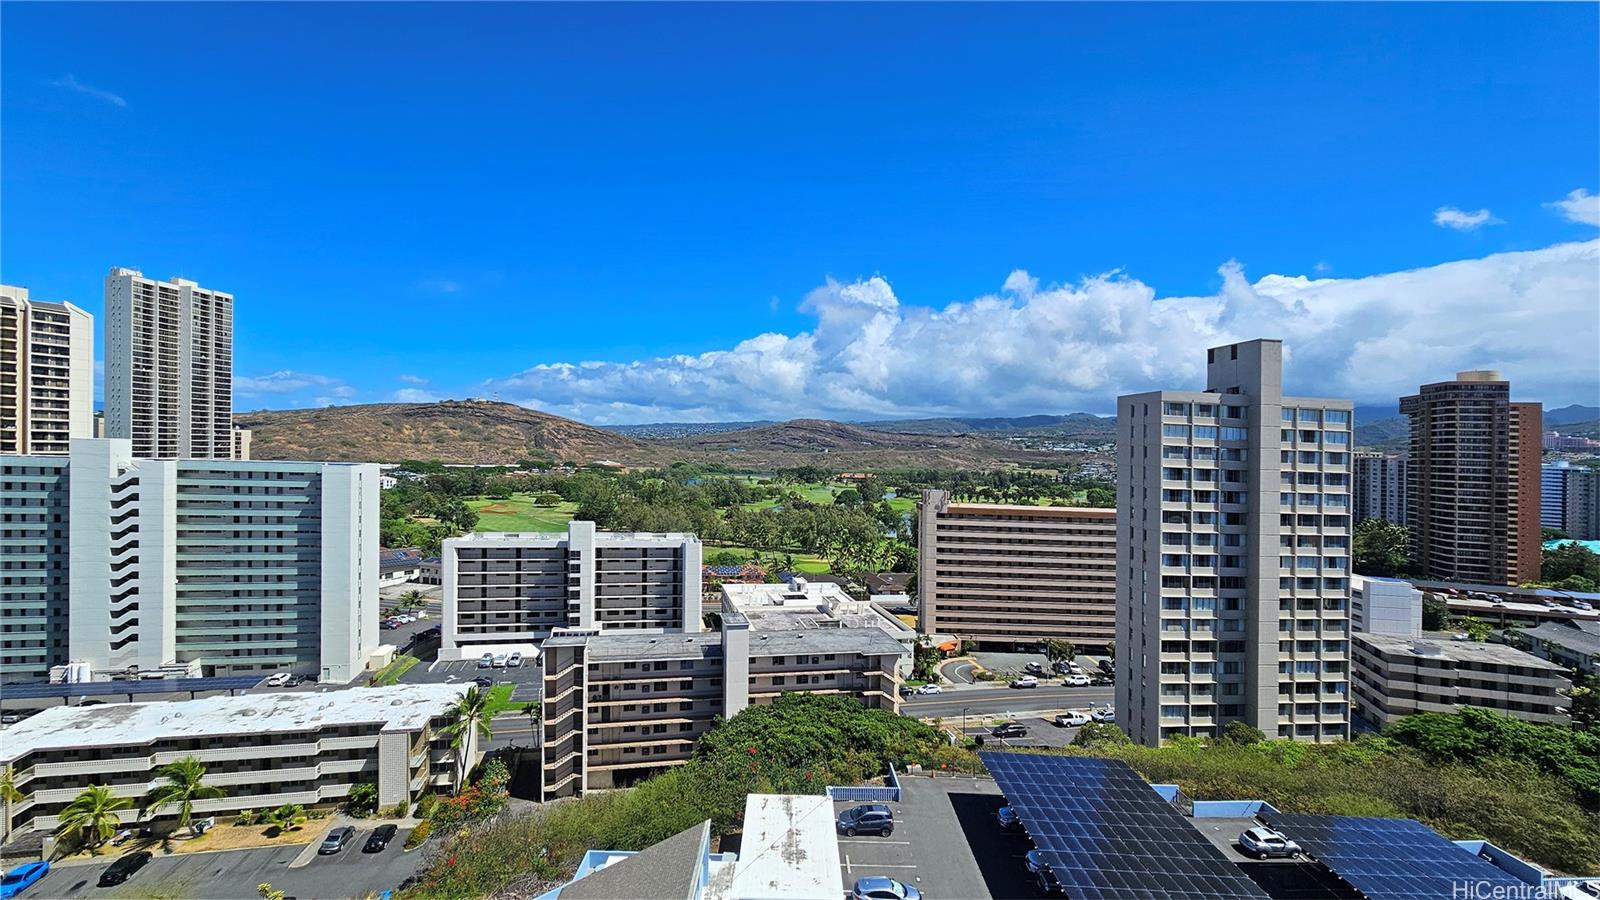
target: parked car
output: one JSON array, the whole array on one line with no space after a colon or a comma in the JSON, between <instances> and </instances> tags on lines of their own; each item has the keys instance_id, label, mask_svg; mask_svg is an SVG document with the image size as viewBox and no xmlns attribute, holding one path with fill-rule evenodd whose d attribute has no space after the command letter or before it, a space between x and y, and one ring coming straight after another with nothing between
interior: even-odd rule
<instances>
[{"instance_id":1,"label":"parked car","mask_svg":"<svg viewBox=\"0 0 1600 900\"><path fill-rule=\"evenodd\" d=\"M1022 825L1020 818L1013 808L1009 806L1002 806L997 810L996 817L997 823L1002 830L1013 831L1021 829Z\"/></svg>"},{"instance_id":2,"label":"parked car","mask_svg":"<svg viewBox=\"0 0 1600 900\"><path fill-rule=\"evenodd\" d=\"M1238 843L1243 851L1259 858L1282 857L1292 857L1300 852L1299 846L1274 829L1258 826L1246 830L1239 836Z\"/></svg>"},{"instance_id":3,"label":"parked car","mask_svg":"<svg viewBox=\"0 0 1600 900\"><path fill-rule=\"evenodd\" d=\"M4 874L0 881L0 900L8 900L15 897L41 879L50 869L49 861L37 861L21 865Z\"/></svg>"},{"instance_id":4,"label":"parked car","mask_svg":"<svg viewBox=\"0 0 1600 900\"><path fill-rule=\"evenodd\" d=\"M481 688L491 688L494 684L493 679L485 676L479 676L474 679L475 685Z\"/></svg>"},{"instance_id":5,"label":"parked car","mask_svg":"<svg viewBox=\"0 0 1600 900\"><path fill-rule=\"evenodd\" d=\"M885 876L870 876L856 880L851 896L853 900L921 900L921 894L915 887Z\"/></svg>"},{"instance_id":6,"label":"parked car","mask_svg":"<svg viewBox=\"0 0 1600 900\"><path fill-rule=\"evenodd\" d=\"M113 846L120 846L125 843L133 837L135 832L129 828L125 828L118 831L109 842Z\"/></svg>"},{"instance_id":7,"label":"parked car","mask_svg":"<svg viewBox=\"0 0 1600 900\"><path fill-rule=\"evenodd\" d=\"M1030 874L1035 874L1042 868L1048 868L1047 864L1043 860L1043 856L1041 851L1037 849L1031 849L1024 855L1024 868Z\"/></svg>"},{"instance_id":8,"label":"parked car","mask_svg":"<svg viewBox=\"0 0 1600 900\"><path fill-rule=\"evenodd\" d=\"M996 726L991 729L991 736L997 738L1008 738L1023 737L1027 735L1028 731L1027 727L1019 723L1013 722L1007 722Z\"/></svg>"},{"instance_id":9,"label":"parked car","mask_svg":"<svg viewBox=\"0 0 1600 900\"><path fill-rule=\"evenodd\" d=\"M939 684L928 683L918 686L913 693L920 695L931 695L942 694L944 690Z\"/></svg>"},{"instance_id":10,"label":"parked car","mask_svg":"<svg viewBox=\"0 0 1600 900\"><path fill-rule=\"evenodd\" d=\"M477 665L478 668L491 668L494 664L494 655L491 653L484 653L479 659Z\"/></svg>"},{"instance_id":11,"label":"parked car","mask_svg":"<svg viewBox=\"0 0 1600 900\"><path fill-rule=\"evenodd\" d=\"M1114 675L1115 667L1112 661L1108 659L1101 659L1098 664L1099 669L1109 675Z\"/></svg>"},{"instance_id":12,"label":"parked car","mask_svg":"<svg viewBox=\"0 0 1600 900\"><path fill-rule=\"evenodd\" d=\"M1029 688L1037 688L1039 684L1038 679L1033 676L1023 676L1010 682L1009 687L1018 689Z\"/></svg>"},{"instance_id":13,"label":"parked car","mask_svg":"<svg viewBox=\"0 0 1600 900\"><path fill-rule=\"evenodd\" d=\"M1056 716L1054 720L1056 725L1064 727L1080 727L1091 722L1092 718L1089 712L1081 710L1072 710Z\"/></svg>"},{"instance_id":14,"label":"parked car","mask_svg":"<svg viewBox=\"0 0 1600 900\"><path fill-rule=\"evenodd\" d=\"M1063 683L1068 686L1088 686L1091 682L1090 678L1084 674L1068 674L1063 676Z\"/></svg>"},{"instance_id":15,"label":"parked car","mask_svg":"<svg viewBox=\"0 0 1600 900\"><path fill-rule=\"evenodd\" d=\"M382 852L397 833L398 829L395 824L384 824L375 829L365 843L362 849L362 853L375 853Z\"/></svg>"},{"instance_id":16,"label":"parked car","mask_svg":"<svg viewBox=\"0 0 1600 900\"><path fill-rule=\"evenodd\" d=\"M1034 874L1040 891L1047 896L1064 896L1066 892L1064 887L1049 866L1045 864Z\"/></svg>"},{"instance_id":17,"label":"parked car","mask_svg":"<svg viewBox=\"0 0 1600 900\"><path fill-rule=\"evenodd\" d=\"M502 668L506 667L508 656L506 653L497 653L492 656L491 661L492 667L497 668Z\"/></svg>"},{"instance_id":18,"label":"parked car","mask_svg":"<svg viewBox=\"0 0 1600 900\"><path fill-rule=\"evenodd\" d=\"M1115 715L1114 708L1108 706L1091 711L1091 717L1094 722L1101 723L1115 723Z\"/></svg>"},{"instance_id":19,"label":"parked car","mask_svg":"<svg viewBox=\"0 0 1600 900\"><path fill-rule=\"evenodd\" d=\"M277 672L266 679L266 685L270 687L281 687L289 684L292 677L291 673L285 672Z\"/></svg>"},{"instance_id":20,"label":"parked car","mask_svg":"<svg viewBox=\"0 0 1600 900\"><path fill-rule=\"evenodd\" d=\"M318 855L330 855L339 853L349 844L354 835L354 828L349 826L342 826L333 829L326 835L318 849Z\"/></svg>"},{"instance_id":21,"label":"parked car","mask_svg":"<svg viewBox=\"0 0 1600 900\"><path fill-rule=\"evenodd\" d=\"M836 824L837 831L851 837L864 833L876 833L884 837L890 836L894 829L894 820L892 811L888 806L881 804L866 804L847 809L839 814Z\"/></svg>"},{"instance_id":22,"label":"parked car","mask_svg":"<svg viewBox=\"0 0 1600 900\"><path fill-rule=\"evenodd\" d=\"M1028 674L1037 675L1041 675L1045 674L1047 670L1043 664L1036 662L1030 662L1025 665L1024 669Z\"/></svg>"},{"instance_id":23,"label":"parked car","mask_svg":"<svg viewBox=\"0 0 1600 900\"><path fill-rule=\"evenodd\" d=\"M122 884L143 867L151 860L152 855L149 851L137 850L119 857L113 864L103 871L98 881L99 887L108 887Z\"/></svg>"},{"instance_id":24,"label":"parked car","mask_svg":"<svg viewBox=\"0 0 1600 900\"><path fill-rule=\"evenodd\" d=\"M1588 611L1593 611L1594 608L1592 604L1587 601L1581 600L1574 600L1573 605L1578 609Z\"/></svg>"},{"instance_id":25,"label":"parked car","mask_svg":"<svg viewBox=\"0 0 1600 900\"><path fill-rule=\"evenodd\" d=\"M507 656L506 665L509 669L523 666L523 655L518 651L514 651Z\"/></svg>"}]
</instances>

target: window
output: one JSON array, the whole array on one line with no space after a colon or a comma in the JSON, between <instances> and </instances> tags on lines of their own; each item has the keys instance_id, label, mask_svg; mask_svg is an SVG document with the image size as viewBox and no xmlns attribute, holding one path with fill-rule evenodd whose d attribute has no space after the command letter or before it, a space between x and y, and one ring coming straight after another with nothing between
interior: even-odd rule
<instances>
[{"instance_id":1,"label":"window","mask_svg":"<svg viewBox=\"0 0 1600 900\"><path fill-rule=\"evenodd\" d=\"M1189 416L1189 404L1182 402L1167 402L1163 404L1163 414L1170 416Z\"/></svg>"},{"instance_id":2,"label":"window","mask_svg":"<svg viewBox=\"0 0 1600 900\"><path fill-rule=\"evenodd\" d=\"M1187 438L1189 435L1189 426L1185 425L1167 424L1163 426L1163 436L1170 438Z\"/></svg>"},{"instance_id":3,"label":"window","mask_svg":"<svg viewBox=\"0 0 1600 900\"><path fill-rule=\"evenodd\" d=\"M1221 432L1222 440L1229 441L1242 441L1247 439L1248 435L1247 429L1239 427L1222 427Z\"/></svg>"},{"instance_id":4,"label":"window","mask_svg":"<svg viewBox=\"0 0 1600 900\"><path fill-rule=\"evenodd\" d=\"M1284 407L1281 411L1281 420L1283 423L1290 424L1294 423L1295 419L1295 410L1291 407Z\"/></svg>"},{"instance_id":5,"label":"window","mask_svg":"<svg viewBox=\"0 0 1600 900\"><path fill-rule=\"evenodd\" d=\"M1331 425L1335 424L1342 425L1348 424L1349 420L1349 412L1344 410L1326 410L1324 413L1324 423Z\"/></svg>"},{"instance_id":6,"label":"window","mask_svg":"<svg viewBox=\"0 0 1600 900\"><path fill-rule=\"evenodd\" d=\"M1216 440L1218 433L1218 429L1214 426L1194 426L1193 433L1196 440Z\"/></svg>"},{"instance_id":7,"label":"window","mask_svg":"<svg viewBox=\"0 0 1600 900\"><path fill-rule=\"evenodd\" d=\"M1324 432L1324 443L1330 445L1347 445L1349 442L1349 432Z\"/></svg>"}]
</instances>

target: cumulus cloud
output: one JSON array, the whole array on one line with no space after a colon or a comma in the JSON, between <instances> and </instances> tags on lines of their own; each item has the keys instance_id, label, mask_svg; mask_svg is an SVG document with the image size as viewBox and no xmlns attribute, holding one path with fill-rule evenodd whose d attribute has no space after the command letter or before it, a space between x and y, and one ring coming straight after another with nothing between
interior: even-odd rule
<instances>
[{"instance_id":1,"label":"cumulus cloud","mask_svg":"<svg viewBox=\"0 0 1600 900\"><path fill-rule=\"evenodd\" d=\"M429 379L424 377L412 374L401 374L397 376L399 381L415 385L425 385L429 383Z\"/></svg>"},{"instance_id":2,"label":"cumulus cloud","mask_svg":"<svg viewBox=\"0 0 1600 900\"><path fill-rule=\"evenodd\" d=\"M1443 206L1434 211L1433 221L1435 225L1460 231L1470 231L1475 230L1487 224L1504 224L1502 220L1495 218L1488 209L1482 209L1472 212L1467 212L1451 206Z\"/></svg>"},{"instance_id":3,"label":"cumulus cloud","mask_svg":"<svg viewBox=\"0 0 1600 900\"><path fill-rule=\"evenodd\" d=\"M246 396L291 394L313 389L327 397L347 399L354 396L355 390L337 378L320 374L299 372L291 370L280 370L264 376L248 376L236 378L234 384L235 392Z\"/></svg>"},{"instance_id":4,"label":"cumulus cloud","mask_svg":"<svg viewBox=\"0 0 1600 900\"><path fill-rule=\"evenodd\" d=\"M1579 188L1572 191L1564 198L1544 205L1560 212L1567 220L1594 226L1600 226L1600 195L1591 195L1585 188Z\"/></svg>"},{"instance_id":5,"label":"cumulus cloud","mask_svg":"<svg viewBox=\"0 0 1600 900\"><path fill-rule=\"evenodd\" d=\"M817 320L808 332L758 334L719 351L616 362L547 363L483 383L481 393L600 424L665 420L782 419L813 415L855 419L961 414L1000 415L1083 410L1108 413L1117 394L1151 389L1203 387L1205 348L1258 337L1282 338L1286 343L1289 390L1387 404L1418 386L1468 368L1499 368L1513 380L1518 397L1570 403L1600 393L1593 353L1600 340L1600 239L1361 278L1266 275L1252 282L1237 262L1223 265L1221 289L1209 296L1160 297L1154 287L1120 272L1045 287L1028 272L1012 272L999 292L936 308L902 304L885 277L826 282L808 294L801 308Z\"/></svg>"},{"instance_id":6,"label":"cumulus cloud","mask_svg":"<svg viewBox=\"0 0 1600 900\"><path fill-rule=\"evenodd\" d=\"M92 86L78 81L73 74L68 73L65 77L49 82L51 86L73 91L111 104L121 108L126 108L128 104L125 98L115 93Z\"/></svg>"}]
</instances>

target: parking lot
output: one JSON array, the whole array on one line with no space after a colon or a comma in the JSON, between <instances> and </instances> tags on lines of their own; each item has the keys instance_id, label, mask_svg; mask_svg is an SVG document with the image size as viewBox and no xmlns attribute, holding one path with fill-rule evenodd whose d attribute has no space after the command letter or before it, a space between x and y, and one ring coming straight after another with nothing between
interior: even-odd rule
<instances>
[{"instance_id":1,"label":"parking lot","mask_svg":"<svg viewBox=\"0 0 1600 900\"><path fill-rule=\"evenodd\" d=\"M965 734L970 737L983 736L985 749L1040 747L1059 748L1069 746L1080 728L1057 726L1052 717L1018 717L1010 720L1022 725L1028 729L1027 736L1012 738L996 738L991 735L991 726L971 723L966 726Z\"/></svg>"},{"instance_id":2,"label":"parking lot","mask_svg":"<svg viewBox=\"0 0 1600 900\"><path fill-rule=\"evenodd\" d=\"M305 849L305 845L184 854L155 858L121 886L98 888L98 877L113 861L57 866L25 893L25 897L52 898L92 897L119 900L123 898L190 897L224 900L259 898L256 886L265 882L299 900L370 896L394 888L419 868L425 851L406 853L401 849L409 829L402 829L382 853L364 854L360 849L376 824L360 827L350 845L337 855L314 856L302 867L291 866Z\"/></svg>"},{"instance_id":3,"label":"parking lot","mask_svg":"<svg viewBox=\"0 0 1600 900\"><path fill-rule=\"evenodd\" d=\"M1050 661L1043 653L1023 653L1011 652L979 651L972 654L973 659L980 665L1004 680L1010 680L1026 674L1025 667L1030 663L1037 663L1045 668L1045 675L1040 678L1058 679L1059 675L1053 672ZM1100 673L1099 663L1104 657L1079 654L1074 660L1084 671L1092 676Z\"/></svg>"}]
</instances>

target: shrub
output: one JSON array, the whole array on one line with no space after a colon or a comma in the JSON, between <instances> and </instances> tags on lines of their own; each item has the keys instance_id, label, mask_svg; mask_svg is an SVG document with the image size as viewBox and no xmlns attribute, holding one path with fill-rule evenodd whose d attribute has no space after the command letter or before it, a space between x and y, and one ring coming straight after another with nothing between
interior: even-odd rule
<instances>
[{"instance_id":1,"label":"shrub","mask_svg":"<svg viewBox=\"0 0 1600 900\"><path fill-rule=\"evenodd\" d=\"M403 845L405 849L412 849L422 844L428 837L431 831L431 824L426 820L419 823L408 836Z\"/></svg>"},{"instance_id":2,"label":"shrub","mask_svg":"<svg viewBox=\"0 0 1600 900\"><path fill-rule=\"evenodd\" d=\"M350 815L357 817L364 817L369 816L376 811L378 800L378 789L376 784L370 783L359 783L352 786L347 797L346 810Z\"/></svg>"},{"instance_id":3,"label":"shrub","mask_svg":"<svg viewBox=\"0 0 1600 900\"><path fill-rule=\"evenodd\" d=\"M250 827L256 825L260 820L262 811L254 809L247 809L239 812L234 823L239 826Z\"/></svg>"}]
</instances>

